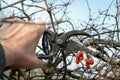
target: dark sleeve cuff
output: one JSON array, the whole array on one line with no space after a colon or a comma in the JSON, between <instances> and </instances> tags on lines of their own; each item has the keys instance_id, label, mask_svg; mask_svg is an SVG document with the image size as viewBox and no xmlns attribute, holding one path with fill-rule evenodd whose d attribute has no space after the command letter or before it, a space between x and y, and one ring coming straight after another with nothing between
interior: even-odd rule
<instances>
[{"instance_id":1,"label":"dark sleeve cuff","mask_svg":"<svg viewBox=\"0 0 120 80\"><path fill-rule=\"evenodd\" d=\"M4 50L1 44L0 45L0 75L4 72L5 68L5 55Z\"/></svg>"}]
</instances>

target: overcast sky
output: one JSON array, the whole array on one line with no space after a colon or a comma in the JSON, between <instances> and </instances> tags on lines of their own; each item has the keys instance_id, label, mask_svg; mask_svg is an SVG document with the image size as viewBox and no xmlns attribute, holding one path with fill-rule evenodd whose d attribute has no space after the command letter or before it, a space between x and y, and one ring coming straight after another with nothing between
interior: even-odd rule
<instances>
[{"instance_id":1,"label":"overcast sky","mask_svg":"<svg viewBox=\"0 0 120 80\"><path fill-rule=\"evenodd\" d=\"M86 1L87 0L75 0L72 5L71 5L69 9L70 9L71 13L69 14L75 19L80 19L84 20L88 18L89 14L88 16L89 12L88 7ZM109 6L113 0L88 0L89 6L91 10L91 13L92 15L100 10L103 11L101 10L106 10ZM112 11L111 12L113 11L114 7L113 5L111 8Z\"/></svg>"},{"instance_id":2,"label":"overcast sky","mask_svg":"<svg viewBox=\"0 0 120 80\"><path fill-rule=\"evenodd\" d=\"M88 6L86 2L87 0L76 0L68 7L68 11L71 12L69 14L71 17L75 22L79 20L84 20L84 22L87 18L88 20L89 14ZM95 12L96 14L99 10L103 11L101 10L106 10L108 8L112 1L116 1L114 0L88 0L89 5L90 9L91 9L91 13L93 16ZM9 3L7 4L10 4L19 0L6 0L5 1ZM111 7L110 11L111 10L110 12L114 12L115 4ZM69 1L67 0L62 0L65 1ZM4 6L3 4L2 6Z\"/></svg>"}]
</instances>

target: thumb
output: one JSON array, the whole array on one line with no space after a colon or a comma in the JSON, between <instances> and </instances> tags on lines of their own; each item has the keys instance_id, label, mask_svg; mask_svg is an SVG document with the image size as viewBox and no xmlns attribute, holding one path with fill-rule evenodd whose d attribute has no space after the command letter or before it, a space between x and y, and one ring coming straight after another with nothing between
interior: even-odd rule
<instances>
[{"instance_id":1,"label":"thumb","mask_svg":"<svg viewBox=\"0 0 120 80\"><path fill-rule=\"evenodd\" d=\"M31 64L31 68L43 68L44 64L45 63L41 60L36 57L38 56L36 56L32 59Z\"/></svg>"},{"instance_id":2,"label":"thumb","mask_svg":"<svg viewBox=\"0 0 120 80\"><path fill-rule=\"evenodd\" d=\"M30 69L39 68L43 68L44 64L43 66L44 62L42 60L38 59L36 55L35 56L33 55L29 55L25 56L19 60L18 60L10 67L15 68L19 68ZM35 53L34 52L34 54L35 54Z\"/></svg>"}]
</instances>

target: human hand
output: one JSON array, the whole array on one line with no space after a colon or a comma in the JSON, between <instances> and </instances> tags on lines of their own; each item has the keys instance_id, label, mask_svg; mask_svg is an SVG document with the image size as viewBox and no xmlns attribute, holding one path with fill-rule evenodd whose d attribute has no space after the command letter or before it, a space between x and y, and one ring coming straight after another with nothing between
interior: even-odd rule
<instances>
[{"instance_id":1,"label":"human hand","mask_svg":"<svg viewBox=\"0 0 120 80\"><path fill-rule=\"evenodd\" d=\"M29 24L24 23L24 21L21 21L21 23L14 22L12 23L7 23L3 24L1 28L0 29L0 43L1 43L3 47L5 52L6 62L6 67L9 66L13 68L25 68L30 69L40 67L44 66L41 64L43 64L42 60L38 59L35 53L36 48L38 43L41 36L45 30L45 26L43 21L38 22L42 24L43 25ZM10 20L13 21L15 20Z\"/></svg>"}]
</instances>

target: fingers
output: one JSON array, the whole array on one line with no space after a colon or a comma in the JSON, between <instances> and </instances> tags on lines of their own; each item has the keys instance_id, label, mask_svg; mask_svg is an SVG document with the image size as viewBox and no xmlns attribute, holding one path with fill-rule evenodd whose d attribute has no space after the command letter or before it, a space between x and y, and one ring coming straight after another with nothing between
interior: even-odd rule
<instances>
[{"instance_id":1,"label":"fingers","mask_svg":"<svg viewBox=\"0 0 120 80\"><path fill-rule=\"evenodd\" d=\"M19 21L19 22L23 22L23 20L19 19L0 19L0 22L5 23L15 23Z\"/></svg>"},{"instance_id":2,"label":"fingers","mask_svg":"<svg viewBox=\"0 0 120 80\"><path fill-rule=\"evenodd\" d=\"M37 28L38 32L38 33L43 34L46 29L45 26L45 22L41 20L39 21L35 23L34 23Z\"/></svg>"},{"instance_id":3,"label":"fingers","mask_svg":"<svg viewBox=\"0 0 120 80\"><path fill-rule=\"evenodd\" d=\"M0 29L3 30L7 28L12 24L10 23L4 23L1 27Z\"/></svg>"},{"instance_id":4,"label":"fingers","mask_svg":"<svg viewBox=\"0 0 120 80\"><path fill-rule=\"evenodd\" d=\"M45 22L42 20L39 21L35 23L39 25L39 28L40 26L43 30L44 32L46 30L45 26Z\"/></svg>"},{"instance_id":5,"label":"fingers","mask_svg":"<svg viewBox=\"0 0 120 80\"><path fill-rule=\"evenodd\" d=\"M0 22L2 23L1 29L3 30L9 27L14 23L21 22L23 22L23 20L19 19L20 20L16 19L3 19L1 20L0 18Z\"/></svg>"},{"instance_id":6,"label":"fingers","mask_svg":"<svg viewBox=\"0 0 120 80\"><path fill-rule=\"evenodd\" d=\"M28 21L24 21L21 19L0 19L0 22L5 23L12 23L10 24L15 23L19 23L23 24L34 25L45 26L45 22L41 20L37 22Z\"/></svg>"},{"instance_id":7,"label":"fingers","mask_svg":"<svg viewBox=\"0 0 120 80\"><path fill-rule=\"evenodd\" d=\"M45 22L42 20L35 22L42 25L45 25Z\"/></svg>"}]
</instances>

